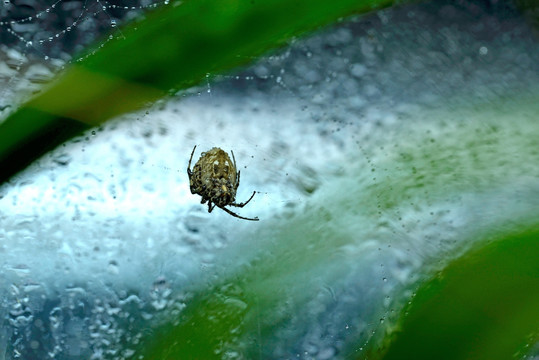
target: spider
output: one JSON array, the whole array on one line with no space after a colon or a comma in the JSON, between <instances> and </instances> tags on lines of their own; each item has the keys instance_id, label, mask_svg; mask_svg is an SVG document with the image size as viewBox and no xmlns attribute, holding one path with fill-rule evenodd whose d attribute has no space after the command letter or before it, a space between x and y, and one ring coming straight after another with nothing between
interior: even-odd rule
<instances>
[{"instance_id":1,"label":"spider","mask_svg":"<svg viewBox=\"0 0 539 360\"><path fill-rule=\"evenodd\" d=\"M192 171L191 168L191 162L196 148L195 144L188 164L187 173L189 177L191 193L200 195L202 204L208 202L208 212L211 213L215 206L216 206L233 216L244 220L259 221L259 217L251 218L242 217L224 207L227 206L244 207L255 195L255 190L247 202L237 204L235 201L236 192L240 181L240 171L236 171L236 163L234 154L231 150L233 163L228 154L220 148L215 147L208 151L202 153L200 158L196 163Z\"/></svg>"}]
</instances>

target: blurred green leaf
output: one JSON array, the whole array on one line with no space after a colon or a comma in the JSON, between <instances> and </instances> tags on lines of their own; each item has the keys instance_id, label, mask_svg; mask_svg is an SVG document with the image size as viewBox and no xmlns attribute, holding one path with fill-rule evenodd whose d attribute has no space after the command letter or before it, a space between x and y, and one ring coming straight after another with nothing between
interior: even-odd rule
<instances>
[{"instance_id":1,"label":"blurred green leaf","mask_svg":"<svg viewBox=\"0 0 539 360\"><path fill-rule=\"evenodd\" d=\"M405 308L401 323L392 336L386 352L381 358L385 360L396 359L489 359L509 359L517 355L524 356L527 344L534 344L539 338L539 232L537 228L498 239L480 249L472 251L452 263L432 280L420 288L410 306Z\"/></svg>"},{"instance_id":2,"label":"blurred green leaf","mask_svg":"<svg viewBox=\"0 0 539 360\"><path fill-rule=\"evenodd\" d=\"M516 4L524 15L535 29L539 36L539 2L536 0L515 0Z\"/></svg>"}]
</instances>

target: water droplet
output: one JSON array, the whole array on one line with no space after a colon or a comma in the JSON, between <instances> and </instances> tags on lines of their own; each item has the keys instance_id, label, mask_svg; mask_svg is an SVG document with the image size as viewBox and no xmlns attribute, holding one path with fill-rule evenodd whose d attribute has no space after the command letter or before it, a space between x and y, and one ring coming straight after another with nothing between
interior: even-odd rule
<instances>
[{"instance_id":1,"label":"water droplet","mask_svg":"<svg viewBox=\"0 0 539 360\"><path fill-rule=\"evenodd\" d=\"M110 262L109 260L108 271L109 273L114 274L114 275L119 274L119 268L118 264L115 260L111 260Z\"/></svg>"},{"instance_id":2,"label":"water droplet","mask_svg":"<svg viewBox=\"0 0 539 360\"><path fill-rule=\"evenodd\" d=\"M154 308L156 310L163 310L167 305L167 301L168 300L160 298L162 299L156 299L151 302L151 304Z\"/></svg>"},{"instance_id":3,"label":"water droplet","mask_svg":"<svg viewBox=\"0 0 539 360\"><path fill-rule=\"evenodd\" d=\"M161 276L160 276L153 282L154 289L165 287L167 286L167 281L165 277Z\"/></svg>"},{"instance_id":4,"label":"water droplet","mask_svg":"<svg viewBox=\"0 0 539 360\"><path fill-rule=\"evenodd\" d=\"M72 159L71 160L71 156L66 153L63 153L53 159L54 162L59 165L64 166L68 165Z\"/></svg>"},{"instance_id":5,"label":"water droplet","mask_svg":"<svg viewBox=\"0 0 539 360\"><path fill-rule=\"evenodd\" d=\"M111 19L111 27L116 27L117 22L115 22L117 21L113 19L112 21Z\"/></svg>"}]
</instances>

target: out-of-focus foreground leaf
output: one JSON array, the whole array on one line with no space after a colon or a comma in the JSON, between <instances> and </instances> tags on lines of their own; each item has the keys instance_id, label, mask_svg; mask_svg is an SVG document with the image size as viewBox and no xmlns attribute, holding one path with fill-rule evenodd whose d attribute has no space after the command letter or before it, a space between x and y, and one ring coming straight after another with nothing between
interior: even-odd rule
<instances>
[{"instance_id":1,"label":"out-of-focus foreground leaf","mask_svg":"<svg viewBox=\"0 0 539 360\"><path fill-rule=\"evenodd\" d=\"M538 340L539 336L539 232L536 228L531 230L499 239L481 249L473 251L455 261L428 283L421 287L410 306L405 308L401 323L396 331L383 359L509 359L520 352L520 357L526 354L525 346Z\"/></svg>"},{"instance_id":2,"label":"out-of-focus foreground leaf","mask_svg":"<svg viewBox=\"0 0 539 360\"><path fill-rule=\"evenodd\" d=\"M164 7L150 14L146 18L119 31L116 38L101 45L98 50L90 50L77 61L48 89L24 105L0 124L0 183L6 180L50 149L86 129L121 113L138 109L172 91L189 87L210 75L244 64L270 49L282 45L292 37L336 20L353 12L363 12L390 4L391 0L308 0L270 0L262 1L230 0L217 2L206 0L191 0Z\"/></svg>"},{"instance_id":3,"label":"out-of-focus foreground leaf","mask_svg":"<svg viewBox=\"0 0 539 360\"><path fill-rule=\"evenodd\" d=\"M516 0L515 2L524 15L528 18L532 26L539 32L539 3L535 0Z\"/></svg>"}]
</instances>

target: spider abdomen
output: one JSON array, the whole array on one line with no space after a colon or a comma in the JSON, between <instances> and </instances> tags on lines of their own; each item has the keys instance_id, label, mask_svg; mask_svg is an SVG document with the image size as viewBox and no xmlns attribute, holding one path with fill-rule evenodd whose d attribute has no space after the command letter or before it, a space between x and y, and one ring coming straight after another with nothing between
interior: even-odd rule
<instances>
[{"instance_id":1,"label":"spider abdomen","mask_svg":"<svg viewBox=\"0 0 539 360\"><path fill-rule=\"evenodd\" d=\"M247 202L238 204L235 202L236 192L239 185L240 172L236 168L236 164L233 151L232 154L233 162L227 153L219 148L215 147L206 152L202 153L200 158L196 163L191 172L190 168L192 159L196 146L194 146L187 170L189 178L191 194L199 194L202 198L202 203L208 202L208 211L211 212L213 207L217 206L232 215L242 219L258 221L258 218L245 218L238 215L225 208L225 206L229 206L243 207L254 197L255 191Z\"/></svg>"}]
</instances>

